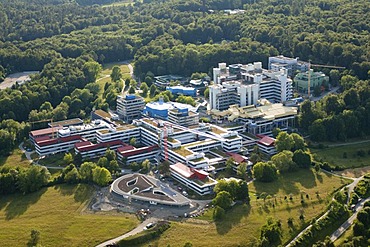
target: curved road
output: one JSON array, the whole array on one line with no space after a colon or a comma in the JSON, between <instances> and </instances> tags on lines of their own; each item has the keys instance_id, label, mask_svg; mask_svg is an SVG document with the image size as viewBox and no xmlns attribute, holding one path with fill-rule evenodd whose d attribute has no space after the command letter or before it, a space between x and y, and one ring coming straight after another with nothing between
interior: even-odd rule
<instances>
[{"instance_id":1,"label":"curved road","mask_svg":"<svg viewBox=\"0 0 370 247\"><path fill-rule=\"evenodd\" d=\"M332 234L330 236L330 240L333 242L337 240L353 223L354 221L357 217L358 212L363 208L364 204L368 201L370 201L370 197L356 204L355 209L355 213L345 222Z\"/></svg>"},{"instance_id":2,"label":"curved road","mask_svg":"<svg viewBox=\"0 0 370 247\"><path fill-rule=\"evenodd\" d=\"M112 245L118 242L123 239L128 237L139 233L143 231L144 231L144 227L148 224L152 222L157 222L160 220L156 218L148 218L140 224L135 228L129 232L113 239L106 241L96 246L97 247L105 247L108 245Z\"/></svg>"}]
</instances>

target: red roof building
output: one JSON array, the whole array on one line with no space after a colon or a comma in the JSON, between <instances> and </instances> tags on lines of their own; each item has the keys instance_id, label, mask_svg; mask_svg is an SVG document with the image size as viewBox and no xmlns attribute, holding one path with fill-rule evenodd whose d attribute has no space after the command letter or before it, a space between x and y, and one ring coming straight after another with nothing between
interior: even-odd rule
<instances>
[{"instance_id":1,"label":"red roof building","mask_svg":"<svg viewBox=\"0 0 370 247\"><path fill-rule=\"evenodd\" d=\"M146 147L136 148L130 145L126 145L117 149L117 155L118 159L122 162L124 162L127 164L134 162L140 162L147 159L150 160L154 160L159 153L160 150L158 145L148 146Z\"/></svg>"},{"instance_id":2,"label":"red roof building","mask_svg":"<svg viewBox=\"0 0 370 247\"><path fill-rule=\"evenodd\" d=\"M196 192L201 195L204 195L213 193L213 188L218 182L209 177L209 173L202 170L195 169L181 163L177 163L170 166L171 176L190 189L194 190Z\"/></svg>"},{"instance_id":3,"label":"red roof building","mask_svg":"<svg viewBox=\"0 0 370 247\"><path fill-rule=\"evenodd\" d=\"M75 150L76 153L80 153L83 159L90 158L94 158L99 157L105 154L105 153L108 148L112 150L116 150L126 145L125 143L124 143L120 140L113 140L115 141L104 142L95 144L90 142L91 141L85 141L78 143L77 142L74 146Z\"/></svg>"}]
</instances>

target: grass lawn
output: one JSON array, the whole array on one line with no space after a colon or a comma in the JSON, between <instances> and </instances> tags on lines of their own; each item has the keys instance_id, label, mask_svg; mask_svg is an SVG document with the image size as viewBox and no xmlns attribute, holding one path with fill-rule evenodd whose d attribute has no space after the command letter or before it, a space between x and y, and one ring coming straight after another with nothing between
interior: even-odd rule
<instances>
[{"instance_id":1,"label":"grass lawn","mask_svg":"<svg viewBox=\"0 0 370 247\"><path fill-rule=\"evenodd\" d=\"M25 246L30 238L30 233L33 228L40 232L40 245L45 246L93 246L105 240L115 237L128 231L135 227L138 223L137 217L126 214L106 215L83 212L93 193L93 187L81 184L76 186L68 185L62 185L53 187L45 188L37 192L27 195L22 195L18 194L14 195L1 197L0 202L0 221L1 229L0 240L1 246Z\"/></svg>"},{"instance_id":2,"label":"grass lawn","mask_svg":"<svg viewBox=\"0 0 370 247\"><path fill-rule=\"evenodd\" d=\"M27 159L24 153L18 148L15 148L10 155L6 157L0 156L0 166L24 167L28 167L30 166L30 162Z\"/></svg>"},{"instance_id":3,"label":"grass lawn","mask_svg":"<svg viewBox=\"0 0 370 247\"><path fill-rule=\"evenodd\" d=\"M125 6L132 5L134 2L130 0L124 0L126 1L121 1L108 4L104 5L102 5L103 8L110 7L114 7Z\"/></svg>"},{"instance_id":4,"label":"grass lawn","mask_svg":"<svg viewBox=\"0 0 370 247\"><path fill-rule=\"evenodd\" d=\"M129 74L130 72L130 71L127 64L122 64L122 62L118 62L114 63L109 63L103 64L103 69L101 73L103 75L110 75L114 66L119 66L122 74Z\"/></svg>"},{"instance_id":5,"label":"grass lawn","mask_svg":"<svg viewBox=\"0 0 370 247\"><path fill-rule=\"evenodd\" d=\"M177 222L157 240L158 246L182 246L188 241L197 246L212 246L216 243L220 246L231 246L253 244L260 235L260 228L266 221L266 217L271 216L281 220L283 229L282 238L283 243L287 242L307 225L309 221L324 212L327 205L331 198L331 192L348 182L337 177L323 173L316 174L311 170L301 170L294 173L286 174L273 183L265 183L255 182L249 186L251 201L251 205L236 205L229 211L221 222L214 222L210 220L212 216L212 209L198 219L193 219L183 222ZM256 200L256 194L260 194L263 192L270 195L265 202L261 199ZM287 223L289 217L293 217L293 228L289 227ZM305 217L304 223L298 219L302 211ZM293 201L283 199L285 196L289 197L291 193ZM305 204L301 205L301 194L304 195ZM316 192L318 192L320 198L317 197ZM309 199L305 198L308 193ZM275 203L275 208L271 205Z\"/></svg>"},{"instance_id":6,"label":"grass lawn","mask_svg":"<svg viewBox=\"0 0 370 247\"><path fill-rule=\"evenodd\" d=\"M323 149L311 149L311 152L316 155L323 160L326 161L335 166L338 165L347 168L354 168L359 167L370 166L370 155L367 153L370 149L370 142L366 142L368 143L363 143L343 146L337 147L331 147ZM366 153L364 157L357 156L357 151L364 150ZM347 153L347 158L343 158L343 153Z\"/></svg>"},{"instance_id":7,"label":"grass lawn","mask_svg":"<svg viewBox=\"0 0 370 247\"><path fill-rule=\"evenodd\" d=\"M48 166L53 167L65 167L65 164L63 160L65 154L63 153L59 153L57 154L51 155L42 159L39 160L39 164L48 167Z\"/></svg>"}]
</instances>

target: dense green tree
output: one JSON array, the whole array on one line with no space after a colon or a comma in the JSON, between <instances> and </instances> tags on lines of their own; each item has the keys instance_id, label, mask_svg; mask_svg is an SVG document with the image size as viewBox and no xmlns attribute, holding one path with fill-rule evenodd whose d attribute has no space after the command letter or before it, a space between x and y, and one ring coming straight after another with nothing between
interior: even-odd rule
<instances>
[{"instance_id":1,"label":"dense green tree","mask_svg":"<svg viewBox=\"0 0 370 247\"><path fill-rule=\"evenodd\" d=\"M217 193L216 197L212 200L213 205L218 206L225 210L230 208L232 203L232 198L229 192L225 191L220 191L222 192Z\"/></svg>"},{"instance_id":2,"label":"dense green tree","mask_svg":"<svg viewBox=\"0 0 370 247\"><path fill-rule=\"evenodd\" d=\"M294 139L286 132L280 132L276 138L275 145L276 148L278 152L280 152L284 150L291 150L294 146Z\"/></svg>"},{"instance_id":3,"label":"dense green tree","mask_svg":"<svg viewBox=\"0 0 370 247\"><path fill-rule=\"evenodd\" d=\"M311 155L309 153L302 150L296 150L293 155L293 160L299 167L304 168L308 168L310 167L312 162L311 157Z\"/></svg>"},{"instance_id":4,"label":"dense green tree","mask_svg":"<svg viewBox=\"0 0 370 247\"><path fill-rule=\"evenodd\" d=\"M25 194L27 193L34 192L38 190L47 184L50 177L50 174L46 167L38 166L31 166L31 167L27 169L21 170L18 176L17 186L20 191Z\"/></svg>"},{"instance_id":5,"label":"dense green tree","mask_svg":"<svg viewBox=\"0 0 370 247\"><path fill-rule=\"evenodd\" d=\"M150 166L151 164L149 160L147 159L145 160L141 163L142 171L144 173L148 172L150 170Z\"/></svg>"},{"instance_id":6,"label":"dense green tree","mask_svg":"<svg viewBox=\"0 0 370 247\"><path fill-rule=\"evenodd\" d=\"M145 97L147 96L149 89L148 84L147 86L146 82L142 82L140 86L140 88L142 91L142 96Z\"/></svg>"},{"instance_id":7,"label":"dense green tree","mask_svg":"<svg viewBox=\"0 0 370 247\"><path fill-rule=\"evenodd\" d=\"M109 165L109 159L108 161L107 157L100 157L97 163L98 166L107 168Z\"/></svg>"},{"instance_id":8,"label":"dense green tree","mask_svg":"<svg viewBox=\"0 0 370 247\"><path fill-rule=\"evenodd\" d=\"M261 231L260 239L266 238L268 242L269 246L278 246L281 242L282 231L281 228L279 221L269 217L267 220L266 224L262 226Z\"/></svg>"},{"instance_id":9,"label":"dense green tree","mask_svg":"<svg viewBox=\"0 0 370 247\"><path fill-rule=\"evenodd\" d=\"M80 176L82 181L87 182L92 182L93 180L93 174L92 172L95 167L96 169L96 164L92 162L85 162L83 163L82 163L80 168L79 170Z\"/></svg>"},{"instance_id":10,"label":"dense green tree","mask_svg":"<svg viewBox=\"0 0 370 247\"><path fill-rule=\"evenodd\" d=\"M115 151L108 148L105 153L105 157L106 157L108 161L111 161L116 159L116 153Z\"/></svg>"},{"instance_id":11,"label":"dense green tree","mask_svg":"<svg viewBox=\"0 0 370 247\"><path fill-rule=\"evenodd\" d=\"M220 220L225 216L225 212L224 208L220 207L221 206L216 205L213 211L213 219L216 220Z\"/></svg>"},{"instance_id":12,"label":"dense green tree","mask_svg":"<svg viewBox=\"0 0 370 247\"><path fill-rule=\"evenodd\" d=\"M154 97L157 91L157 88L153 83L150 87L150 97Z\"/></svg>"},{"instance_id":13,"label":"dense green tree","mask_svg":"<svg viewBox=\"0 0 370 247\"><path fill-rule=\"evenodd\" d=\"M85 75L87 82L95 82L101 70L102 69L100 64L96 62L92 61L88 62L86 62L83 67L83 71Z\"/></svg>"},{"instance_id":14,"label":"dense green tree","mask_svg":"<svg viewBox=\"0 0 370 247\"><path fill-rule=\"evenodd\" d=\"M73 184L79 183L80 179L80 175L79 172L75 166L73 169L67 172L64 176L64 180L66 183Z\"/></svg>"},{"instance_id":15,"label":"dense green tree","mask_svg":"<svg viewBox=\"0 0 370 247\"><path fill-rule=\"evenodd\" d=\"M253 167L253 176L258 180L262 182L270 182L274 181L277 177L277 169L275 165L271 162L257 162Z\"/></svg>"},{"instance_id":16,"label":"dense green tree","mask_svg":"<svg viewBox=\"0 0 370 247\"><path fill-rule=\"evenodd\" d=\"M100 186L104 186L108 185L111 180L112 180L111 173L106 168L97 166L92 170L93 182Z\"/></svg>"},{"instance_id":17,"label":"dense green tree","mask_svg":"<svg viewBox=\"0 0 370 247\"><path fill-rule=\"evenodd\" d=\"M279 171L282 172L288 172L295 171L297 167L297 166L293 161L293 154L292 152L287 150L283 150L283 151L279 153L272 156L271 160Z\"/></svg>"},{"instance_id":18,"label":"dense green tree","mask_svg":"<svg viewBox=\"0 0 370 247\"><path fill-rule=\"evenodd\" d=\"M293 133L289 135L292 137L294 145L293 143L293 146L292 151L299 150L303 150L305 149L305 145L304 140L302 136L296 133Z\"/></svg>"},{"instance_id":19,"label":"dense green tree","mask_svg":"<svg viewBox=\"0 0 370 247\"><path fill-rule=\"evenodd\" d=\"M244 163L239 164L239 166L237 168L237 175L244 178L246 174L247 168L247 164L243 162Z\"/></svg>"},{"instance_id":20,"label":"dense green tree","mask_svg":"<svg viewBox=\"0 0 370 247\"><path fill-rule=\"evenodd\" d=\"M114 66L112 69L112 71L110 76L112 81L115 82L120 81L122 77L122 75L121 70L119 66Z\"/></svg>"},{"instance_id":21,"label":"dense green tree","mask_svg":"<svg viewBox=\"0 0 370 247\"><path fill-rule=\"evenodd\" d=\"M159 170L161 174L169 174L170 170L170 165L169 161L165 161L167 160L164 161L159 165L158 170Z\"/></svg>"}]
</instances>

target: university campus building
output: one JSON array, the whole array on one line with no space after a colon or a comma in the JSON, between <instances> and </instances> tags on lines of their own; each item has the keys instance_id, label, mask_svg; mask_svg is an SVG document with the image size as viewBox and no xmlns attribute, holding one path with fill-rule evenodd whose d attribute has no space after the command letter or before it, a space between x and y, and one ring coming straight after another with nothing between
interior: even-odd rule
<instances>
[{"instance_id":1,"label":"university campus building","mask_svg":"<svg viewBox=\"0 0 370 247\"><path fill-rule=\"evenodd\" d=\"M209 110L215 109L220 111L228 109L230 105L237 105L241 107L256 104L259 99L266 99L274 103L279 103L284 102L292 98L293 93L292 80L288 76L287 69L282 69L278 71L273 71L262 69L262 62L254 62L256 63L246 65L238 64L232 64L227 67L225 63L219 63L219 68L213 68L213 75L214 85L209 86Z\"/></svg>"}]
</instances>

